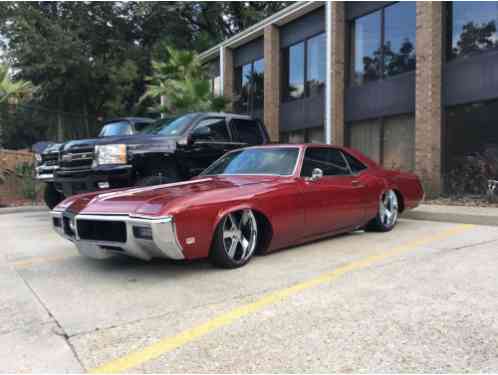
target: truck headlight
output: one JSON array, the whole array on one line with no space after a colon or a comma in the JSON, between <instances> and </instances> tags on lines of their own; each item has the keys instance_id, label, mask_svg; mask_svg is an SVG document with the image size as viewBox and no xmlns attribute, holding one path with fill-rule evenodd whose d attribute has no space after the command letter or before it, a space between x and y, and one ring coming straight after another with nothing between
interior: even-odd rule
<instances>
[{"instance_id":1,"label":"truck headlight","mask_svg":"<svg viewBox=\"0 0 498 375\"><path fill-rule=\"evenodd\" d=\"M38 164L42 162L42 158L41 154L35 153L35 159Z\"/></svg>"},{"instance_id":2,"label":"truck headlight","mask_svg":"<svg viewBox=\"0 0 498 375\"><path fill-rule=\"evenodd\" d=\"M111 145L96 145L95 150L95 165L121 164L126 164L127 160L126 144L113 144Z\"/></svg>"}]
</instances>

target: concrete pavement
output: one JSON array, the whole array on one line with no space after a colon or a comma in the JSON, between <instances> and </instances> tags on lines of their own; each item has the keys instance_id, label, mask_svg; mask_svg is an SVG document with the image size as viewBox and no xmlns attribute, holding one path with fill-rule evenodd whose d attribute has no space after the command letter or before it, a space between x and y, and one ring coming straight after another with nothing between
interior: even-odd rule
<instances>
[{"instance_id":1,"label":"concrete pavement","mask_svg":"<svg viewBox=\"0 0 498 375\"><path fill-rule=\"evenodd\" d=\"M450 223L401 220L393 231L388 233L354 233L254 258L246 267L230 271L215 269L204 261L188 262L155 261L148 263L124 258L96 261L79 256L71 244L52 233L46 212L26 212L0 216L1 249L0 262L2 292L0 296L0 371L73 372L90 371L108 366L131 372L342 372L359 371L382 372L498 371L498 318L496 314L498 306L498 228L485 226L461 227Z\"/></svg>"}]
</instances>

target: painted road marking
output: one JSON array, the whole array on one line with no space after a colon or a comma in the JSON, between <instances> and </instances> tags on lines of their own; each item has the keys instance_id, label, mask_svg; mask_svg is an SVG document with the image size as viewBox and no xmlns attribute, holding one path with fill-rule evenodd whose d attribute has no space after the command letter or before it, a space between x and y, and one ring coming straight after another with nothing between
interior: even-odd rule
<instances>
[{"instance_id":1,"label":"painted road marking","mask_svg":"<svg viewBox=\"0 0 498 375\"><path fill-rule=\"evenodd\" d=\"M142 349L128 354L120 358L111 361L89 371L91 373L119 373L138 366L202 337L219 328L229 325L235 321L252 313L259 311L268 306L279 302L305 290L327 283L349 272L363 269L390 257L409 251L426 244L452 236L474 227L474 225L464 224L456 226L432 236L419 239L393 248L387 251L352 262L333 271L283 289L272 292L252 303L237 307L204 323L182 332L175 336L164 338Z\"/></svg>"},{"instance_id":2,"label":"painted road marking","mask_svg":"<svg viewBox=\"0 0 498 375\"><path fill-rule=\"evenodd\" d=\"M15 261L11 263L15 268L19 269L23 269L28 268L36 264L55 261L62 260L76 256L74 255L56 255L54 256L46 256L34 257L29 259L17 261Z\"/></svg>"}]
</instances>

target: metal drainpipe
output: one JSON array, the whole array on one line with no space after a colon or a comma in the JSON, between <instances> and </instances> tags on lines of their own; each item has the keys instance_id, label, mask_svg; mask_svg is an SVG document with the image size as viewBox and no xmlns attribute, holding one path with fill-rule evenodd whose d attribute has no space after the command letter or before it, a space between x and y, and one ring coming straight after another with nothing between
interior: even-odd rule
<instances>
[{"instance_id":1,"label":"metal drainpipe","mask_svg":"<svg viewBox=\"0 0 498 375\"><path fill-rule=\"evenodd\" d=\"M332 61L331 57L332 49L332 5L331 1L327 1L325 6L326 30L326 79L325 102L325 127L324 131L325 137L325 143L330 144L332 143L332 104L331 104L333 92L332 91Z\"/></svg>"},{"instance_id":2,"label":"metal drainpipe","mask_svg":"<svg viewBox=\"0 0 498 375\"><path fill-rule=\"evenodd\" d=\"M220 90L222 97L224 94L224 67L225 53L223 45L219 47L219 55L220 61L219 65L220 69L220 86L221 84Z\"/></svg>"}]
</instances>

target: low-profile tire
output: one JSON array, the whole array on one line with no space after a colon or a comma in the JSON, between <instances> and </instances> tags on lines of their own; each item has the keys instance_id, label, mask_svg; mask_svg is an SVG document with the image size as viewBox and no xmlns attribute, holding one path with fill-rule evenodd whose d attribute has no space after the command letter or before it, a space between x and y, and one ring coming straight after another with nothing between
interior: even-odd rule
<instances>
[{"instance_id":1,"label":"low-profile tire","mask_svg":"<svg viewBox=\"0 0 498 375\"><path fill-rule=\"evenodd\" d=\"M399 213L399 206L398 197L396 193L392 190L386 190L380 197L378 207L378 211L377 216L368 223L365 229L369 231L385 232L389 231L393 229L397 222L398 217Z\"/></svg>"},{"instance_id":2,"label":"low-profile tire","mask_svg":"<svg viewBox=\"0 0 498 375\"><path fill-rule=\"evenodd\" d=\"M141 179L136 183L136 186L144 187L149 186L172 183L180 181L179 180L179 178L175 176L164 176L154 175L152 176L148 176Z\"/></svg>"},{"instance_id":3,"label":"low-profile tire","mask_svg":"<svg viewBox=\"0 0 498 375\"><path fill-rule=\"evenodd\" d=\"M52 209L65 199L64 195L57 191L53 183L46 183L46 185L44 191L44 201L47 206L51 209Z\"/></svg>"},{"instance_id":4,"label":"low-profile tire","mask_svg":"<svg viewBox=\"0 0 498 375\"><path fill-rule=\"evenodd\" d=\"M217 227L214 237L210 257L211 262L216 266L224 268L237 268L242 266L249 262L257 248L259 240L257 219L251 209L245 209L230 213L224 216Z\"/></svg>"}]
</instances>

